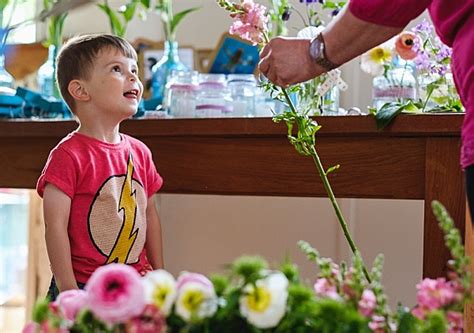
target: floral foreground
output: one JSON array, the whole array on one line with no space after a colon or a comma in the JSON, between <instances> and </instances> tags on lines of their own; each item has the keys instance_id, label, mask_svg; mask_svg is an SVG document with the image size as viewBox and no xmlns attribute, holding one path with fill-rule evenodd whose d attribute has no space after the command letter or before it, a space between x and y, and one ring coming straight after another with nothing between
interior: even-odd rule
<instances>
[{"instance_id":1,"label":"floral foreground","mask_svg":"<svg viewBox=\"0 0 474 333\"><path fill-rule=\"evenodd\" d=\"M328 258L323 258L307 243L302 241L298 244L309 260L314 261L320 270L313 287L308 286L301 282L297 267L290 262L286 262L277 270L270 270L263 259L256 257L242 257L233 263L229 276L214 275L210 279L200 274L185 272L179 275L177 281L169 272L162 270L153 271L142 277L131 267L121 264L112 264L99 268L90 279L84 290L72 290L61 293L55 302L42 301L37 303L33 316L34 321L25 327L24 332L260 332L329 332L333 333L384 332L414 333L419 332L462 332L464 303L472 299L471 277L468 270L469 260L465 256L459 233L454 227L453 222L442 206L435 202L432 207L445 234L446 243L454 259L449 263L450 271L448 278L425 279L417 285L417 305L411 309L401 306L394 313L389 309L381 281L383 260L381 256L376 258L371 272L372 282L368 283L364 276L362 261L358 256L354 257L352 266L338 265Z\"/></svg>"}]
</instances>

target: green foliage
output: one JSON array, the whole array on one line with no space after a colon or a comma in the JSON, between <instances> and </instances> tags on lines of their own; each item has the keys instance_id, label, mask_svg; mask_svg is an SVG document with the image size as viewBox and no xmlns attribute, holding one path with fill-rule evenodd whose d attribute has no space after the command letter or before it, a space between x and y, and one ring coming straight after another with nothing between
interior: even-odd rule
<instances>
[{"instance_id":1,"label":"green foliage","mask_svg":"<svg viewBox=\"0 0 474 333\"><path fill-rule=\"evenodd\" d=\"M190 8L174 14L172 7L173 0L159 0L155 8L160 16L163 23L163 27L166 40L170 41L174 41L176 37L176 29L179 24L187 15L200 9L200 7L196 7Z\"/></svg>"},{"instance_id":2,"label":"green foliage","mask_svg":"<svg viewBox=\"0 0 474 333\"><path fill-rule=\"evenodd\" d=\"M267 269L268 265L266 261L262 258L258 256L243 256L234 261L232 268L232 272L234 276L238 276L243 278L244 284L253 283L262 277L262 271Z\"/></svg>"},{"instance_id":3,"label":"green foliage","mask_svg":"<svg viewBox=\"0 0 474 333\"><path fill-rule=\"evenodd\" d=\"M115 10L110 6L107 0L104 0L104 2L97 5L108 17L112 33L120 37L125 37L127 28L130 21L134 18L138 10L144 16L144 11L150 8L150 0L129 0L126 4Z\"/></svg>"}]
</instances>

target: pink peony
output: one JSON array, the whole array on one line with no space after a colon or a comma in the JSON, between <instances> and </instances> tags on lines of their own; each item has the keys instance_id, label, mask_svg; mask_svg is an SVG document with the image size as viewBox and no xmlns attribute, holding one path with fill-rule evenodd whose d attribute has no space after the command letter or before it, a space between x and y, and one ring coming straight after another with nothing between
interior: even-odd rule
<instances>
[{"instance_id":1,"label":"pink peony","mask_svg":"<svg viewBox=\"0 0 474 333\"><path fill-rule=\"evenodd\" d=\"M449 324L448 333L463 333L463 314L458 312L450 311L448 311L447 316L448 322Z\"/></svg>"},{"instance_id":2,"label":"pink peony","mask_svg":"<svg viewBox=\"0 0 474 333\"><path fill-rule=\"evenodd\" d=\"M407 60L411 60L417 56L417 52L413 49L417 39L419 38L415 33L407 31L403 31L405 32L400 33L397 38L395 43L395 47L396 51L402 59Z\"/></svg>"},{"instance_id":3,"label":"pink peony","mask_svg":"<svg viewBox=\"0 0 474 333\"><path fill-rule=\"evenodd\" d=\"M372 290L368 289L364 289L362 296L358 304L358 309L361 314L366 317L370 317L372 315L377 303L376 302L376 297Z\"/></svg>"},{"instance_id":4,"label":"pink peony","mask_svg":"<svg viewBox=\"0 0 474 333\"><path fill-rule=\"evenodd\" d=\"M251 41L254 45L264 42L264 34L267 30L267 26L268 18L266 14L267 10L265 6L253 2L253 0L242 0L240 5L236 5L237 8L243 12L230 14L234 20L234 21L229 30L230 34L237 35L246 40Z\"/></svg>"},{"instance_id":5,"label":"pink peony","mask_svg":"<svg viewBox=\"0 0 474 333\"><path fill-rule=\"evenodd\" d=\"M86 306L87 302L87 294L84 290L76 289L74 290L68 290L63 292L59 294L58 298L55 303L56 303L60 311L67 320L74 321L78 313Z\"/></svg>"},{"instance_id":6,"label":"pink peony","mask_svg":"<svg viewBox=\"0 0 474 333\"><path fill-rule=\"evenodd\" d=\"M89 308L99 319L111 324L119 323L123 323L141 314L145 306L145 293L141 278L137 271L132 267L122 264L110 264L105 266L100 267L94 272L86 286L87 295Z\"/></svg>"},{"instance_id":7,"label":"pink peony","mask_svg":"<svg viewBox=\"0 0 474 333\"><path fill-rule=\"evenodd\" d=\"M417 285L417 290L418 290L416 298L419 306L424 309L431 310L438 309L444 306L448 305L454 301L456 301L458 297L455 286L444 278L432 279L426 278Z\"/></svg>"},{"instance_id":8,"label":"pink peony","mask_svg":"<svg viewBox=\"0 0 474 333\"><path fill-rule=\"evenodd\" d=\"M130 321L126 323L125 330L126 333L162 333L166 332L166 321L163 313L154 305L148 304L144 309L143 313L139 316L131 319Z\"/></svg>"},{"instance_id":9,"label":"pink peony","mask_svg":"<svg viewBox=\"0 0 474 333\"><path fill-rule=\"evenodd\" d=\"M324 278L318 278L314 285L314 290L317 296L320 297L324 297L336 300L337 300L341 299L337 292L336 286L331 283L328 279Z\"/></svg>"}]
</instances>

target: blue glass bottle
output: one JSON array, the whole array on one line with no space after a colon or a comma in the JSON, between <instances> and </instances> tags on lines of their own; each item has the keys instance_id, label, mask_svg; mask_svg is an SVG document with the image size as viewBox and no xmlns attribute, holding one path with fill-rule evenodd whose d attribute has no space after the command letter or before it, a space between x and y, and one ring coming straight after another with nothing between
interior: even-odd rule
<instances>
[{"instance_id":1,"label":"blue glass bottle","mask_svg":"<svg viewBox=\"0 0 474 333\"><path fill-rule=\"evenodd\" d=\"M54 45L50 45L48 49L48 58L46 62L38 69L37 78L38 87L41 94L45 96L51 97L60 98L60 94L55 81L56 69L56 62L57 50L58 48Z\"/></svg>"},{"instance_id":2,"label":"blue glass bottle","mask_svg":"<svg viewBox=\"0 0 474 333\"><path fill-rule=\"evenodd\" d=\"M175 41L165 41L164 56L152 67L151 88L151 95L153 99L158 99L160 104L163 98L164 89L166 85L168 78L172 71L188 71L189 69L180 61L178 53L178 43Z\"/></svg>"}]
</instances>

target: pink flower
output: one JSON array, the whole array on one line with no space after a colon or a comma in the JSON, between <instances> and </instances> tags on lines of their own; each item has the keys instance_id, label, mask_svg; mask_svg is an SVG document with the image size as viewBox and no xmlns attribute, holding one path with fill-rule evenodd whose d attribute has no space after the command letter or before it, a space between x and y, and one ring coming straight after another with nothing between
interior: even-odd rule
<instances>
[{"instance_id":1,"label":"pink flower","mask_svg":"<svg viewBox=\"0 0 474 333\"><path fill-rule=\"evenodd\" d=\"M83 290L76 289L74 290L68 290L63 292L59 294L58 298L55 303L56 303L60 311L64 316L67 320L74 321L78 313L86 306L87 302L87 293Z\"/></svg>"},{"instance_id":2,"label":"pink flower","mask_svg":"<svg viewBox=\"0 0 474 333\"><path fill-rule=\"evenodd\" d=\"M86 286L87 295L89 308L99 319L111 324L122 323L142 313L145 306L145 297L144 288L139 273L133 268L123 264L111 264L100 267L94 272Z\"/></svg>"},{"instance_id":3,"label":"pink flower","mask_svg":"<svg viewBox=\"0 0 474 333\"><path fill-rule=\"evenodd\" d=\"M450 311L448 311L447 314L448 323L449 323L448 333L462 333L463 331L463 314L458 312Z\"/></svg>"},{"instance_id":4,"label":"pink flower","mask_svg":"<svg viewBox=\"0 0 474 333\"><path fill-rule=\"evenodd\" d=\"M268 18L266 14L266 7L262 5L254 3L253 0L241 0L241 4L236 6L241 12L231 14L231 17L235 20L229 30L230 34L234 34L239 36L243 39L251 41L255 45L264 42L264 34L267 30L267 26Z\"/></svg>"},{"instance_id":5,"label":"pink flower","mask_svg":"<svg viewBox=\"0 0 474 333\"><path fill-rule=\"evenodd\" d=\"M369 328L375 333L384 333L385 331L386 324L385 323L385 318L382 316L375 315L374 317L373 315L371 322L369 322Z\"/></svg>"},{"instance_id":6,"label":"pink flower","mask_svg":"<svg viewBox=\"0 0 474 333\"><path fill-rule=\"evenodd\" d=\"M366 317L370 317L372 315L376 305L376 297L372 290L368 289L364 289L362 296L358 304L358 309L361 314Z\"/></svg>"},{"instance_id":7,"label":"pink flower","mask_svg":"<svg viewBox=\"0 0 474 333\"><path fill-rule=\"evenodd\" d=\"M438 309L451 303L458 298L455 287L451 282L447 282L445 278L439 278L435 280L433 279L426 278L417 285L417 301L419 306L424 309L431 310Z\"/></svg>"},{"instance_id":8,"label":"pink flower","mask_svg":"<svg viewBox=\"0 0 474 333\"><path fill-rule=\"evenodd\" d=\"M396 51L402 59L406 60L410 60L414 59L417 55L417 53L414 48L415 43L418 42L415 40L420 38L414 33L408 31L404 31L398 35L398 38L396 39L395 46Z\"/></svg>"},{"instance_id":9,"label":"pink flower","mask_svg":"<svg viewBox=\"0 0 474 333\"><path fill-rule=\"evenodd\" d=\"M25 325L22 331L22 333L34 333L39 332L40 325L38 323L34 322L29 322L29 323Z\"/></svg>"},{"instance_id":10,"label":"pink flower","mask_svg":"<svg viewBox=\"0 0 474 333\"><path fill-rule=\"evenodd\" d=\"M314 290L317 296L322 297L330 298L331 299L338 300L341 298L340 297L337 292L336 286L331 283L328 279L324 278L318 278L314 285Z\"/></svg>"},{"instance_id":11,"label":"pink flower","mask_svg":"<svg viewBox=\"0 0 474 333\"><path fill-rule=\"evenodd\" d=\"M133 318L126 324L125 329L126 333L162 333L166 332L166 323L165 318L162 312L154 305L148 304L144 309L143 313L140 316Z\"/></svg>"}]
</instances>

